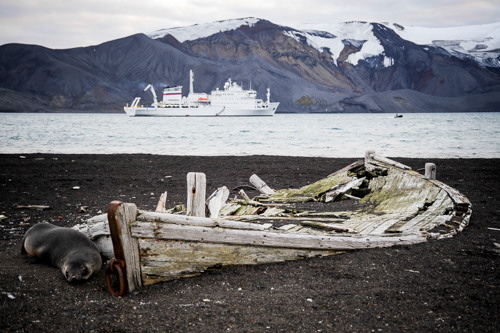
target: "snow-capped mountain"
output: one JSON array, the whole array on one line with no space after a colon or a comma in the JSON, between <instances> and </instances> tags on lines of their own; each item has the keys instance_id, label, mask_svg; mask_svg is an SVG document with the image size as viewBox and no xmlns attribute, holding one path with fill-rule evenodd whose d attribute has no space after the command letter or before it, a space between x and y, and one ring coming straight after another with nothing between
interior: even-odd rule
<instances>
[{"instance_id":1,"label":"snow-capped mountain","mask_svg":"<svg viewBox=\"0 0 500 333\"><path fill-rule=\"evenodd\" d=\"M280 25L258 18L245 18L160 30L146 34L138 34L91 47L62 50L55 50L33 45L9 44L0 46L0 111L15 111L100 110L122 112L123 105L140 95L146 103L151 97L142 91L150 82L159 94L166 85L182 85L186 95L189 84L189 69L195 71L195 92L208 92L222 86L229 77L256 90L259 98L265 98L266 88L271 87L271 100L280 102L279 112L433 112L500 111L500 23L454 28L428 28L405 26L395 23L354 22L323 24Z\"/></svg>"},{"instance_id":2,"label":"snow-capped mountain","mask_svg":"<svg viewBox=\"0 0 500 333\"><path fill-rule=\"evenodd\" d=\"M452 55L462 59L471 59L484 66L500 68L500 23L470 26L439 28L431 28L412 26L405 26L395 23L389 23L346 22L344 23L316 24L298 24L287 27L283 26L282 33L300 42L304 42L321 52L325 51L330 52L335 63L347 43L355 44L360 47L360 51L350 54L346 61L356 66L359 60L375 56L384 56L384 49L380 40L373 32L374 24L393 30L403 39L418 45L442 49ZM255 18L244 18L177 28L165 29L145 34L156 40L170 34L182 43L211 36L220 32L227 32L245 26L251 27L262 20ZM384 57L384 66L390 66L394 63L391 58Z\"/></svg>"}]
</instances>

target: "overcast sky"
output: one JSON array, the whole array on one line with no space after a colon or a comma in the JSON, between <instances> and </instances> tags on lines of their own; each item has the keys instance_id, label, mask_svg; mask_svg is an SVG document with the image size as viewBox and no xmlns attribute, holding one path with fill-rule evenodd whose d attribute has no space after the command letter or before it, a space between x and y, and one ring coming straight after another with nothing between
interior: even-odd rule
<instances>
[{"instance_id":1,"label":"overcast sky","mask_svg":"<svg viewBox=\"0 0 500 333\"><path fill-rule=\"evenodd\" d=\"M97 0L0 0L0 45L11 43L36 44L52 48L68 48L93 45L143 32L146 33L161 29L205 23L222 20L249 17L265 19L280 25L292 25L298 23L324 23L354 21L383 22L393 22L401 24L428 27L447 27L493 23L500 22L500 0L256 0Z\"/></svg>"}]
</instances>

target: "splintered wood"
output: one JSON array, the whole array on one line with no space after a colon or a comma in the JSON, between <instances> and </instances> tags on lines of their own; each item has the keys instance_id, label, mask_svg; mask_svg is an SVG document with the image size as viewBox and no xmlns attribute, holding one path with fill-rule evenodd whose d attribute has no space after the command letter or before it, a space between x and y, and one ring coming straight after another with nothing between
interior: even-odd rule
<instances>
[{"instance_id":1,"label":"splintered wood","mask_svg":"<svg viewBox=\"0 0 500 333\"><path fill-rule=\"evenodd\" d=\"M187 215L165 213L160 204L158 212L134 211L134 204L124 204L129 227L121 227L137 242L141 276L143 285L196 275L214 267L267 263L337 254L345 251L424 242L429 238L440 238L449 237L462 230L468 224L473 208L465 196L435 179L435 165L428 165L425 177L398 162L376 155L371 151L366 154L365 160L358 161L316 182L297 189L285 189L274 191L255 175L251 176L251 182L262 194L252 199L243 190L239 192L244 200L235 199L228 201L229 190L221 186L205 201L205 174L191 173L187 176L188 190ZM359 209L344 212L324 211L324 207L343 200L355 200ZM323 205L323 212L296 209L294 204L306 202L309 208L319 204ZM210 218L204 216L206 207ZM128 240L129 246L135 242ZM123 214L115 217L120 219Z\"/></svg>"}]
</instances>

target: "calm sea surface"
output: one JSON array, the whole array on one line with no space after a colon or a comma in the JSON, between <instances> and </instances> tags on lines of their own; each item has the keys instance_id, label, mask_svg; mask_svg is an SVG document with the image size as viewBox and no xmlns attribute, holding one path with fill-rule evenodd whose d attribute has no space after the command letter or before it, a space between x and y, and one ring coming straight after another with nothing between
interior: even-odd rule
<instances>
[{"instance_id":1,"label":"calm sea surface","mask_svg":"<svg viewBox=\"0 0 500 333\"><path fill-rule=\"evenodd\" d=\"M390 157L479 158L500 158L500 113L404 114L404 118L396 118L389 114L279 114L272 117L212 117L208 118L130 117L124 114L20 114L0 113L0 153L26 154L31 153L89 153L104 154L127 153L144 153L164 155L275 155L341 157L363 157L366 150L375 150L377 154Z\"/></svg>"}]
</instances>

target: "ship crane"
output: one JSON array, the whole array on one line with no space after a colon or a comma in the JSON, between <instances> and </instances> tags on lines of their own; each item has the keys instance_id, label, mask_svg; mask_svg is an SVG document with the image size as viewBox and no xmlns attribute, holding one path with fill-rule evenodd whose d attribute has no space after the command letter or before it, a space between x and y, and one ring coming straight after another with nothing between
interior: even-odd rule
<instances>
[{"instance_id":1,"label":"ship crane","mask_svg":"<svg viewBox=\"0 0 500 333\"><path fill-rule=\"evenodd\" d=\"M157 96L155 91L152 85L150 84L143 90L145 91L149 89L151 90L154 100L154 104L153 102L152 106L157 107L158 105Z\"/></svg>"}]
</instances>

